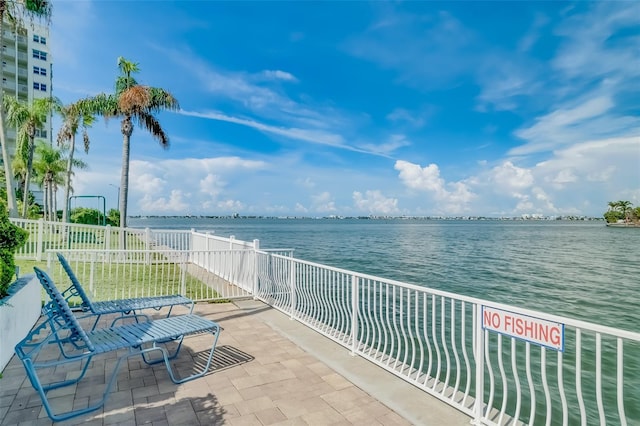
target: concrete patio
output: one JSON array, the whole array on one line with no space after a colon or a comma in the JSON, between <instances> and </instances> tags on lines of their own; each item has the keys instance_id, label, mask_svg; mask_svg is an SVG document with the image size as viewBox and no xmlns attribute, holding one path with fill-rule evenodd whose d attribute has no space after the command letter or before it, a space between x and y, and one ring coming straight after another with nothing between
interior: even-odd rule
<instances>
[{"instance_id":1,"label":"concrete patio","mask_svg":"<svg viewBox=\"0 0 640 426\"><path fill-rule=\"evenodd\" d=\"M122 425L374 425L469 425L470 418L456 410L359 357L352 357L347 350L260 302L247 300L223 304L197 304L195 312L219 323L223 329L216 349L212 371L203 377L180 385L172 383L163 364L149 367L136 356L123 365L104 408L59 424ZM19 360L14 356L0 378L0 425L51 425L39 397L32 387ZM56 390L50 393L60 411L87 406L102 395L105 381L105 373L109 373L115 357L104 355L94 360L86 377L79 384ZM186 339L185 346L175 364L182 371L201 361L211 336Z\"/></svg>"}]
</instances>

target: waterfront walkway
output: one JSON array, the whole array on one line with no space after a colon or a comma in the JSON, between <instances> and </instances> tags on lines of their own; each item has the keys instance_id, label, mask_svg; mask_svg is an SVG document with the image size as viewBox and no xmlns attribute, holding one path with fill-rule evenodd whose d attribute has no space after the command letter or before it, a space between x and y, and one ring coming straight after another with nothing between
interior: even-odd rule
<instances>
[{"instance_id":1,"label":"waterfront walkway","mask_svg":"<svg viewBox=\"0 0 640 426\"><path fill-rule=\"evenodd\" d=\"M69 421L55 424L124 425L379 425L469 425L470 418L365 360L350 356L349 351L258 301L247 300L233 303L195 305L197 313L220 323L223 329L214 358L214 370L203 377L180 385L171 382L163 365L148 367L138 358L132 358L122 366L115 385L104 408ZM0 425L51 425L39 398L31 386L20 361L14 356L0 379ZM84 380L78 385L52 391L56 406L63 410L86 406L100 396L113 356L101 356L93 362ZM187 339L177 365L185 369L201 360L207 344L204 337Z\"/></svg>"}]
</instances>

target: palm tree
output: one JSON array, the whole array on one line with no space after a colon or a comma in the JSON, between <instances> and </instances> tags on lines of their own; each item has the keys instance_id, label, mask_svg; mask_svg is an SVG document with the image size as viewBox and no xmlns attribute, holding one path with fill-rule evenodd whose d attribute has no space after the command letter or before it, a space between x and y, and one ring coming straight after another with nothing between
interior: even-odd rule
<instances>
[{"instance_id":1,"label":"palm tree","mask_svg":"<svg viewBox=\"0 0 640 426\"><path fill-rule=\"evenodd\" d=\"M617 206L618 209L622 212L625 222L628 221L627 214L627 212L631 210L632 202L628 201L621 200L616 202Z\"/></svg>"},{"instance_id":2,"label":"palm tree","mask_svg":"<svg viewBox=\"0 0 640 426\"><path fill-rule=\"evenodd\" d=\"M17 181L17 188L21 191L24 187L25 180L26 174L26 164L28 155L26 151L28 147L28 144L22 144L18 147L22 150L14 152L14 157L11 166L12 166L13 176Z\"/></svg>"},{"instance_id":3,"label":"palm tree","mask_svg":"<svg viewBox=\"0 0 640 426\"><path fill-rule=\"evenodd\" d=\"M90 142L87 130L94 122L94 117L91 113L89 106L86 100L81 100L72 104L59 107L58 112L63 120L62 126L57 137L57 142L59 146L65 145L65 142L69 142L66 175L64 201L62 222L66 223L68 220L68 202L71 190L71 177L74 164L75 140L79 127L83 129L83 134L84 150L87 154L89 150Z\"/></svg>"},{"instance_id":4,"label":"palm tree","mask_svg":"<svg viewBox=\"0 0 640 426\"><path fill-rule=\"evenodd\" d=\"M36 148L37 157L33 166L35 175L38 177L38 182L44 190L44 194L45 220L53 221L57 220L56 214L57 210L55 201L56 197L57 187L65 182L65 176L69 159L64 157L65 149L57 149L46 143L41 141ZM82 169L86 167L86 163L77 159L73 161L73 167Z\"/></svg>"},{"instance_id":5,"label":"palm tree","mask_svg":"<svg viewBox=\"0 0 640 426\"><path fill-rule=\"evenodd\" d=\"M121 75L116 79L115 94L99 94L89 100L92 107L92 112L108 118L121 118L121 131L123 135L122 167L120 189L120 227L126 227L128 193L130 146L130 141L133 130L133 124L136 123L149 131L152 136L158 141L163 148L169 148L169 139L154 114L162 110L175 110L179 108L178 101L167 91L161 88L140 85L133 77L133 73L139 72L138 64L119 56L118 65Z\"/></svg>"},{"instance_id":6,"label":"palm tree","mask_svg":"<svg viewBox=\"0 0 640 426\"><path fill-rule=\"evenodd\" d=\"M9 124L16 127L17 150L26 154L26 162L25 179L23 191L23 217L26 218L27 214L29 185L31 176L34 150L36 129L42 127L46 122L47 117L55 105L59 105L59 101L53 98L44 98L34 99L31 104L18 100L11 96L5 96L3 100L3 106L7 114L6 119ZM24 144L28 144L26 150Z\"/></svg>"},{"instance_id":7,"label":"palm tree","mask_svg":"<svg viewBox=\"0 0 640 426\"><path fill-rule=\"evenodd\" d=\"M44 202L44 217L45 221L53 221L55 216L55 211L53 205L53 192L54 180L59 179L64 166L60 161L61 153L46 143L39 141L36 150L36 158L33 165L34 173L34 179L44 191L43 204Z\"/></svg>"},{"instance_id":8,"label":"palm tree","mask_svg":"<svg viewBox=\"0 0 640 426\"><path fill-rule=\"evenodd\" d=\"M50 19L52 12L52 6L50 1L46 0L0 0L0 36L3 34L5 17L11 22L14 30L23 26L24 19L28 19L31 21L35 18L39 18ZM16 202L13 187L10 156L7 147L5 133L4 110L0 107L0 144L2 152L2 160L4 165L7 199L7 205L10 217L18 217ZM3 105L4 90L4 86L0 83L0 105ZM0 66L0 82L4 81L3 78L4 71L2 66Z\"/></svg>"}]
</instances>

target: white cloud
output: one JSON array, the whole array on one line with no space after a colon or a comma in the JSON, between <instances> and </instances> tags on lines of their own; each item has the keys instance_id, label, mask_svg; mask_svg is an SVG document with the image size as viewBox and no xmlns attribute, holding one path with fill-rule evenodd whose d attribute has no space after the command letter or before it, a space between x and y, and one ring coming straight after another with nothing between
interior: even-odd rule
<instances>
[{"instance_id":1,"label":"white cloud","mask_svg":"<svg viewBox=\"0 0 640 426\"><path fill-rule=\"evenodd\" d=\"M142 174L134 173L130 173L129 183L130 187L145 193L158 193L162 191L165 187L166 181L160 177L153 175L153 172L158 172L160 169L150 170L150 173L140 173ZM152 169L151 167L148 169Z\"/></svg>"},{"instance_id":2,"label":"white cloud","mask_svg":"<svg viewBox=\"0 0 640 426\"><path fill-rule=\"evenodd\" d=\"M385 215L393 215L399 212L397 205L399 201L395 198L390 198L386 197L378 190L367 190L364 195L360 192L356 191L353 192L353 198L356 209L360 211L364 211L372 214Z\"/></svg>"},{"instance_id":3,"label":"white cloud","mask_svg":"<svg viewBox=\"0 0 640 426\"><path fill-rule=\"evenodd\" d=\"M199 186L200 192L208 195L215 199L223 190L226 184L218 175L213 174L209 173L202 179L200 179Z\"/></svg>"},{"instance_id":4,"label":"white cloud","mask_svg":"<svg viewBox=\"0 0 640 426\"><path fill-rule=\"evenodd\" d=\"M313 210L319 212L336 212L337 210L335 203L332 196L329 192L326 191L313 196L312 195L313 206Z\"/></svg>"},{"instance_id":5,"label":"white cloud","mask_svg":"<svg viewBox=\"0 0 640 426\"><path fill-rule=\"evenodd\" d=\"M292 82L298 82L297 78L291 74L285 71L277 70L266 70L261 73L268 79L271 80L280 80Z\"/></svg>"},{"instance_id":6,"label":"white cloud","mask_svg":"<svg viewBox=\"0 0 640 426\"><path fill-rule=\"evenodd\" d=\"M522 106L524 100L539 93L542 84L539 78L542 66L529 56L516 52L499 50L493 47L487 47L483 53L483 58L478 64L475 71L475 78L482 90L477 98L477 110L485 112L492 108L496 110L519 110Z\"/></svg>"},{"instance_id":7,"label":"white cloud","mask_svg":"<svg viewBox=\"0 0 640 426\"><path fill-rule=\"evenodd\" d=\"M215 206L223 211L237 213L235 212L241 211L245 209L245 204L237 200L222 200L215 204Z\"/></svg>"},{"instance_id":8,"label":"white cloud","mask_svg":"<svg viewBox=\"0 0 640 426\"><path fill-rule=\"evenodd\" d=\"M521 38L518 44L518 51L523 52L528 52L535 44L539 38L541 34L541 29L545 27L549 22L549 18L546 16L538 13L535 17L533 22L526 34Z\"/></svg>"},{"instance_id":9,"label":"white cloud","mask_svg":"<svg viewBox=\"0 0 640 426\"><path fill-rule=\"evenodd\" d=\"M415 129L424 127L427 122L427 119L434 113L434 108L430 106L426 106L417 111L413 111L403 108L395 108L391 113L387 114L386 119L394 123L406 123Z\"/></svg>"},{"instance_id":10,"label":"white cloud","mask_svg":"<svg viewBox=\"0 0 640 426\"><path fill-rule=\"evenodd\" d=\"M136 160L131 162L130 177L129 199L139 211L133 208L132 213L150 214L155 212L188 213L201 213L213 207L232 211L244 205L238 201L223 198L227 189L227 180L231 177L239 174L258 171L267 167L266 163L253 160L246 160L236 157L221 157L215 158L149 161Z\"/></svg>"},{"instance_id":11,"label":"white cloud","mask_svg":"<svg viewBox=\"0 0 640 426\"><path fill-rule=\"evenodd\" d=\"M272 134L295 140L334 147L350 151L380 156L386 156L385 149L393 148L407 144L404 142L396 142L391 145L366 145L362 148L347 145L343 136L320 129L310 129L286 127L280 127L266 124L253 120L235 117L212 111L200 112L180 110L181 115L196 117L213 120L229 122L255 129L268 134Z\"/></svg>"},{"instance_id":12,"label":"white cloud","mask_svg":"<svg viewBox=\"0 0 640 426\"><path fill-rule=\"evenodd\" d=\"M453 214L464 212L469 210L469 203L476 197L464 182L453 182L447 183L440 176L440 172L439 167L435 164L431 164L423 168L419 165L400 160L395 162L395 169L399 171L399 177L403 184L409 188L430 193L438 203L441 211L447 212Z\"/></svg>"},{"instance_id":13,"label":"white cloud","mask_svg":"<svg viewBox=\"0 0 640 426\"><path fill-rule=\"evenodd\" d=\"M490 182L497 191L502 191L512 193L516 193L530 187L534 184L534 178L530 170L516 166L508 160L502 164L493 168L488 176Z\"/></svg>"},{"instance_id":14,"label":"white cloud","mask_svg":"<svg viewBox=\"0 0 640 426\"><path fill-rule=\"evenodd\" d=\"M170 190L170 196L167 198L163 196L154 196L154 194L150 193L145 194L138 202L138 207L141 211L146 212L169 213L189 213L189 209L190 203L183 198L188 198L179 189Z\"/></svg>"},{"instance_id":15,"label":"white cloud","mask_svg":"<svg viewBox=\"0 0 640 426\"><path fill-rule=\"evenodd\" d=\"M562 72L569 78L601 78L606 76L623 75L629 77L640 76L640 68L638 64L638 42L637 35L634 31L640 24L640 2L596 2L586 13L572 15L555 29L557 33L565 38L553 62L553 66Z\"/></svg>"},{"instance_id":16,"label":"white cloud","mask_svg":"<svg viewBox=\"0 0 640 426\"><path fill-rule=\"evenodd\" d=\"M307 177L303 179L297 179L296 182L299 185L305 188L311 189L315 187L316 185L314 181L311 178Z\"/></svg>"},{"instance_id":17,"label":"white cloud","mask_svg":"<svg viewBox=\"0 0 640 426\"><path fill-rule=\"evenodd\" d=\"M551 179L551 182L557 185L561 186L569 183L573 183L577 182L578 178L571 169L567 169L563 170L560 170L556 176Z\"/></svg>"},{"instance_id":18,"label":"white cloud","mask_svg":"<svg viewBox=\"0 0 640 426\"><path fill-rule=\"evenodd\" d=\"M639 126L640 120L630 118L614 118L606 115L615 106L609 96L600 96L594 98L581 100L576 105L560 108L536 119L536 123L529 127L521 129L515 132L516 136L528 142L511 150L510 155L520 155L552 150L557 147L574 143L589 137L604 135L619 131L628 131L630 125Z\"/></svg>"},{"instance_id":19,"label":"white cloud","mask_svg":"<svg viewBox=\"0 0 640 426\"><path fill-rule=\"evenodd\" d=\"M407 140L405 135L401 134L392 134L385 143L377 144L362 144L358 146L366 152L377 153L380 155L386 156L391 154L398 149L403 147L410 146L411 142Z\"/></svg>"}]
</instances>

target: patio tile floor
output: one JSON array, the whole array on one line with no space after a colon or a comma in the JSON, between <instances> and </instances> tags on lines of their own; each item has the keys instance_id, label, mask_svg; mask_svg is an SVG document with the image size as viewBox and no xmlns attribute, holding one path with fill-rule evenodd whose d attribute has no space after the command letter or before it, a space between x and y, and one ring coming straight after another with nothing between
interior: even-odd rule
<instances>
[{"instance_id":1,"label":"patio tile floor","mask_svg":"<svg viewBox=\"0 0 640 426\"><path fill-rule=\"evenodd\" d=\"M195 312L220 323L222 329L211 371L203 377L177 386L171 381L163 364L148 366L137 357L131 358L122 365L115 384L103 408L60 424L117 425L329 425L406 425L418 423L390 408L390 404L379 400L359 387L309 352L303 349L268 321L278 315L289 322L285 316L259 303L250 301L249 303L197 304ZM19 360L14 356L0 378L0 425L52 425ZM58 410L85 407L101 397L106 379L113 368L115 353L95 357L86 376L79 384L53 391L49 394ZM173 363L183 372L203 360L211 341L211 335L186 339L180 357ZM439 410L453 415L458 424L468 424L469 419L437 401ZM54 374L59 378L75 373L59 368ZM448 425L452 422L443 417L441 421L428 423ZM389 380L399 380L387 373ZM52 355L58 351L51 345ZM318 334L316 339L327 340ZM104 325L110 319L103 318Z\"/></svg>"}]
</instances>

